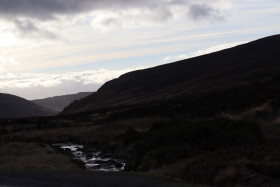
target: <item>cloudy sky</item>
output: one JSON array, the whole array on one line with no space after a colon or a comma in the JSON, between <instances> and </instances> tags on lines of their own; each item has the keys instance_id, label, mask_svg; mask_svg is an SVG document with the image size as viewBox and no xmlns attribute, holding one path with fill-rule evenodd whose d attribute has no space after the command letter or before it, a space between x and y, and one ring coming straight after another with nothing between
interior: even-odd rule
<instances>
[{"instance_id":1,"label":"cloudy sky","mask_svg":"<svg viewBox=\"0 0 280 187\"><path fill-rule=\"evenodd\" d=\"M13 94L29 99L35 99L58 95L76 93L82 91L95 91L105 82L127 72L193 57L245 43L259 38L280 33L280 0L274 0L142 0L0 0L0 92Z\"/></svg>"}]
</instances>

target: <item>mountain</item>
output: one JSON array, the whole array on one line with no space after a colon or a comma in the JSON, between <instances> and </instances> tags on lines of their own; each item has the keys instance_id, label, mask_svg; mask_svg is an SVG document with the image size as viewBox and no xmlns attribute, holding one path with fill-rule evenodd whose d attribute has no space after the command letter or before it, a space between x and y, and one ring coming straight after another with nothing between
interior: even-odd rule
<instances>
[{"instance_id":1,"label":"mountain","mask_svg":"<svg viewBox=\"0 0 280 187\"><path fill-rule=\"evenodd\" d=\"M38 105L51 109L58 112L62 111L63 109L71 103L76 100L79 100L92 94L92 92L79 92L81 93L65 95L61 96L50 97L43 99L32 100L32 102L37 104Z\"/></svg>"},{"instance_id":2,"label":"mountain","mask_svg":"<svg viewBox=\"0 0 280 187\"><path fill-rule=\"evenodd\" d=\"M138 104L145 104L160 101L164 101L189 95L193 96L221 91L236 87L269 80L279 75L280 69L280 57L279 53L280 43L280 35L274 35L232 48L213 53L152 68L131 72L123 75L118 78L106 83L95 93L79 101L73 103L64 110L62 114L81 112L105 108L124 106L130 106Z\"/></svg>"},{"instance_id":3,"label":"mountain","mask_svg":"<svg viewBox=\"0 0 280 187\"><path fill-rule=\"evenodd\" d=\"M16 141L16 146L26 147L27 141L42 148L51 142L70 142L83 143L87 145L85 149L104 151L105 155L114 155L126 161L125 170L147 172L156 170L167 177L183 180L192 184L215 186L279 186L280 156L280 73L280 34L255 41L229 49L206 55L144 70L127 73L114 80L107 82L95 93L71 104L59 115L52 117L0 120L0 139L6 144L10 145ZM13 158L10 163L4 162L4 169L14 162ZM41 154L40 158L48 158L49 154ZM96 166L89 167L95 171ZM13 149L10 154L15 155ZM92 157L90 153L86 156Z\"/></svg>"},{"instance_id":4,"label":"mountain","mask_svg":"<svg viewBox=\"0 0 280 187\"><path fill-rule=\"evenodd\" d=\"M6 94L0 93L0 118L21 118L25 117L44 116L50 116L56 114L56 112L55 112L50 109L45 108L38 105L32 102L17 96Z\"/></svg>"}]
</instances>

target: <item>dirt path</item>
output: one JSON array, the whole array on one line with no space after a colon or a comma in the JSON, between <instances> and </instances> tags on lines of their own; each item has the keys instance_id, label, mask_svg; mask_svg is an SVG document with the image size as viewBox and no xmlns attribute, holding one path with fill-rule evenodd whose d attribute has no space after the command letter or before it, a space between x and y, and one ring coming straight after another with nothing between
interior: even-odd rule
<instances>
[{"instance_id":1,"label":"dirt path","mask_svg":"<svg viewBox=\"0 0 280 187\"><path fill-rule=\"evenodd\" d=\"M90 186L95 187L172 187L181 187L185 185L173 184L168 183L162 179L142 176L141 175L122 173L114 173L102 172L78 173L80 172L72 173L59 172L43 173L44 172L36 173L7 173L0 172L0 187L18 187L16 186L25 187L75 187L77 186L82 187L86 187Z\"/></svg>"}]
</instances>

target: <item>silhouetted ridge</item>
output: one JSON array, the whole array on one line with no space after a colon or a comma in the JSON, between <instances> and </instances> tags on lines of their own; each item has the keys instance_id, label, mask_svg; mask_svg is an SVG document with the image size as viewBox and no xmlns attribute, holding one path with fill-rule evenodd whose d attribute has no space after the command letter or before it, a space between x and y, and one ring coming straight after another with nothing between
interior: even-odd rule
<instances>
[{"instance_id":1,"label":"silhouetted ridge","mask_svg":"<svg viewBox=\"0 0 280 187\"><path fill-rule=\"evenodd\" d=\"M61 111L71 103L76 100L79 100L92 94L92 92L79 92L81 93L73 94L58 96L50 97L43 99L32 100L32 102L44 107L51 109L57 112L59 112Z\"/></svg>"},{"instance_id":2,"label":"silhouetted ridge","mask_svg":"<svg viewBox=\"0 0 280 187\"><path fill-rule=\"evenodd\" d=\"M217 90L221 90L240 85L248 84L270 79L279 74L280 70L280 57L279 53L280 43L280 35L274 35L232 48L201 56L151 68L127 73L113 80L106 83L94 94L81 101L71 104L63 113L70 113L122 105L127 105L141 103L146 103L159 100L163 100L178 97L185 94L205 93Z\"/></svg>"},{"instance_id":3,"label":"silhouetted ridge","mask_svg":"<svg viewBox=\"0 0 280 187\"><path fill-rule=\"evenodd\" d=\"M43 116L48 116L53 115L56 113L50 109L44 108L33 103L20 97L8 94L4 94L0 93L0 118L20 118L24 117Z\"/></svg>"}]
</instances>

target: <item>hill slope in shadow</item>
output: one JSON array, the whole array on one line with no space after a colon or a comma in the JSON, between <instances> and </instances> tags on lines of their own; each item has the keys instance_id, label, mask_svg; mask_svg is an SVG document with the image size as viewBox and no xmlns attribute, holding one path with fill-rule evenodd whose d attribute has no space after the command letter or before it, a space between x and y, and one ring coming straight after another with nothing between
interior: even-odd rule
<instances>
[{"instance_id":1,"label":"hill slope in shadow","mask_svg":"<svg viewBox=\"0 0 280 187\"><path fill-rule=\"evenodd\" d=\"M50 97L42 99L32 100L32 102L43 107L45 107L53 110L57 112L60 112L71 103L76 100L79 100L92 94L92 92L79 92L81 93L73 94L58 96Z\"/></svg>"},{"instance_id":2,"label":"hill slope in shadow","mask_svg":"<svg viewBox=\"0 0 280 187\"><path fill-rule=\"evenodd\" d=\"M56 112L55 112L50 109L42 107L38 105L20 97L8 94L6 94L0 93L0 118L21 118L25 117L44 116L50 116L56 114Z\"/></svg>"},{"instance_id":3,"label":"hill slope in shadow","mask_svg":"<svg viewBox=\"0 0 280 187\"><path fill-rule=\"evenodd\" d=\"M280 35L274 35L232 48L213 53L160 66L143 70L136 71L125 74L116 79L106 83L95 93L78 102L74 102L64 110L63 114L73 113L112 107L146 103L177 98L189 94L195 94L210 93L214 91L223 90L238 86L265 81L271 79L279 74L280 68L280 57L278 49L280 48Z\"/></svg>"}]
</instances>

